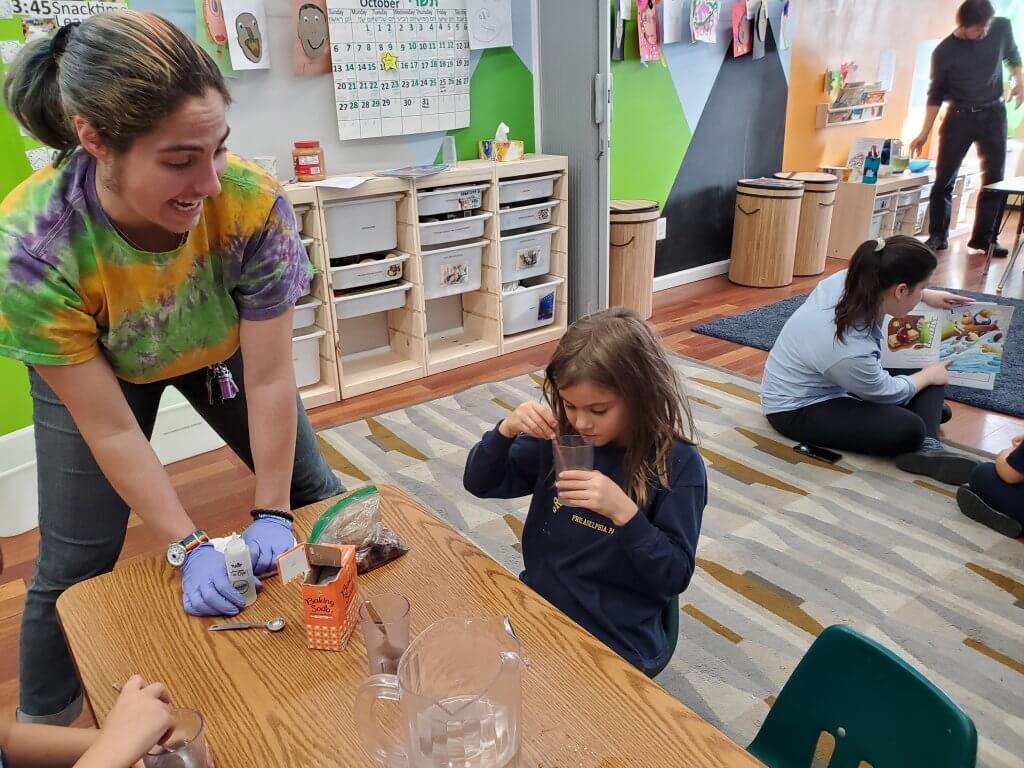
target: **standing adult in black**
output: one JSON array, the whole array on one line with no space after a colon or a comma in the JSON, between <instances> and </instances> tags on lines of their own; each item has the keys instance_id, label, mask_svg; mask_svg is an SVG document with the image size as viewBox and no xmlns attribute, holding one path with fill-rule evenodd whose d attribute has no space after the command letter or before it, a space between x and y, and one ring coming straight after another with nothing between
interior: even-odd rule
<instances>
[{"instance_id":1,"label":"standing adult in black","mask_svg":"<svg viewBox=\"0 0 1024 768\"><path fill-rule=\"evenodd\" d=\"M994 18L994 10L990 0L965 0L957 11L957 29L937 46L932 57L932 69L925 122L921 132L911 143L911 152L917 155L927 141L942 103L949 101L949 107L939 132L939 147L935 182L931 193L928 246L937 251L948 248L952 195L959 167L971 145L976 143L982 167L982 185L994 184L1004 178L1007 138L1007 121L1003 93L1003 62L1011 69L1013 80L1011 97L1019 108L1024 98L1024 76L1021 57L1014 41L1010 21L1004 18ZM997 196L982 191L977 207L969 248L985 251L996 235L994 224L999 205ZM996 243L994 256L1007 256L1007 249Z\"/></svg>"}]
</instances>

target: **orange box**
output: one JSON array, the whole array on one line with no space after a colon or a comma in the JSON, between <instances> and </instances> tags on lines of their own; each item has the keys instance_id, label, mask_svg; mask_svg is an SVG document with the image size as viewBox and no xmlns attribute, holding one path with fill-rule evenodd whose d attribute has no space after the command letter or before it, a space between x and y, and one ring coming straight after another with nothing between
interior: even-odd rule
<instances>
[{"instance_id":1,"label":"orange box","mask_svg":"<svg viewBox=\"0 0 1024 768\"><path fill-rule=\"evenodd\" d=\"M357 597L358 587L355 547L350 545L316 544L300 544L277 557L283 583L287 583L302 575L301 594L305 619L308 648L316 650L345 650L357 619L358 605Z\"/></svg>"}]
</instances>

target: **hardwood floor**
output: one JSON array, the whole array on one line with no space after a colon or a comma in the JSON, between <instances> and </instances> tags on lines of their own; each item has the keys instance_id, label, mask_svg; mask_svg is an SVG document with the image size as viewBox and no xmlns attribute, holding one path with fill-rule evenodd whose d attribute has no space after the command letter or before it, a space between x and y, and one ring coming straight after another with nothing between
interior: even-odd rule
<instances>
[{"instance_id":1,"label":"hardwood floor","mask_svg":"<svg viewBox=\"0 0 1024 768\"><path fill-rule=\"evenodd\" d=\"M692 326L812 290L820 277L800 278L786 288L762 290L735 286L723 276L657 293L652 322L673 351L747 376L760 377L767 353L693 333ZM226 448L171 465L169 472L182 501L200 527L220 533L243 528L252 504L254 481L246 466ZM541 368L556 345L549 344L321 408L310 414L316 430L445 395L482 382L503 379ZM7 567L0 578L0 717L12 717L17 703L18 630L25 589L30 579L38 538L35 531L0 541ZM952 402L955 417L942 430L946 439L987 452L996 452L1007 446L1011 437L1024 432L1024 421ZM955 238L950 250L940 255L940 265L934 281L940 286L993 293L1007 260L996 261L988 275L983 274L984 255L967 253L964 238ZM154 538L133 514L120 562L162 554L167 543ZM1024 263L1018 264L1006 287L1005 296L1024 298ZM826 272L830 274L847 266L843 260L829 260ZM79 722L89 724L87 714Z\"/></svg>"}]
</instances>

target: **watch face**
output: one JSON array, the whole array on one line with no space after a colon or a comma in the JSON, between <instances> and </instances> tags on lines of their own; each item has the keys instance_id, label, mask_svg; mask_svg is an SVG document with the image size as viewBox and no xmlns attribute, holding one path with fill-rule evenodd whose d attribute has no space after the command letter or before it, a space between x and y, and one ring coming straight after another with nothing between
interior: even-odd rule
<instances>
[{"instance_id":1,"label":"watch face","mask_svg":"<svg viewBox=\"0 0 1024 768\"><path fill-rule=\"evenodd\" d=\"M170 564L175 567L180 567L185 561L187 553L185 546L180 543L175 543L168 546L167 551L167 559Z\"/></svg>"}]
</instances>

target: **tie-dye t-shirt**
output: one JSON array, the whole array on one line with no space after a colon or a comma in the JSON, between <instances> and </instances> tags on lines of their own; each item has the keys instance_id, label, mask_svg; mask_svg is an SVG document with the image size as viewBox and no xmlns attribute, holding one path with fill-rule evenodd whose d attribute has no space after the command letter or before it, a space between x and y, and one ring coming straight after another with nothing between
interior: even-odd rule
<instances>
[{"instance_id":1,"label":"tie-dye t-shirt","mask_svg":"<svg viewBox=\"0 0 1024 768\"><path fill-rule=\"evenodd\" d=\"M154 253L137 250L122 237L101 209L95 190L95 160L79 151L59 168L43 168L10 193L0 206L0 354L31 364L64 365L86 362L101 350L118 377L135 384L164 380L228 359L239 347L239 319L260 320L279 316L308 291L312 269L298 233L293 210L276 181L257 166L230 155L221 182L221 194L204 202L202 217L181 246L170 252Z\"/></svg>"}]
</instances>

